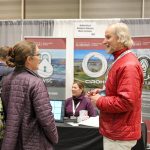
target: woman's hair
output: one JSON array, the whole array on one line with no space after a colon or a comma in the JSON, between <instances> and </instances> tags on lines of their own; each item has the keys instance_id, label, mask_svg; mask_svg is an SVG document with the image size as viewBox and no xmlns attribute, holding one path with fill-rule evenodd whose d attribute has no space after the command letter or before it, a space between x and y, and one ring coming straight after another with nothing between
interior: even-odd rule
<instances>
[{"instance_id":1,"label":"woman's hair","mask_svg":"<svg viewBox=\"0 0 150 150\"><path fill-rule=\"evenodd\" d=\"M133 44L133 40L132 39L127 25L123 23L115 23L117 24L113 24L109 26L112 27L114 31L114 35L115 33L119 39L118 42L122 43L125 47L130 48L131 48Z\"/></svg>"},{"instance_id":2,"label":"woman's hair","mask_svg":"<svg viewBox=\"0 0 150 150\"><path fill-rule=\"evenodd\" d=\"M12 47L4 46L2 47L0 47L0 59L4 61L6 61L6 59L8 55L8 53L11 48Z\"/></svg>"},{"instance_id":3,"label":"woman's hair","mask_svg":"<svg viewBox=\"0 0 150 150\"><path fill-rule=\"evenodd\" d=\"M13 67L24 67L25 65L26 60L28 56L33 56L36 50L36 44L32 42L28 41L24 41L26 40L20 42L16 44L15 44L11 50L9 50L8 57L6 62L8 66Z\"/></svg>"},{"instance_id":4,"label":"woman's hair","mask_svg":"<svg viewBox=\"0 0 150 150\"><path fill-rule=\"evenodd\" d=\"M82 82L78 81L74 81L73 85L74 84L77 84L80 89L82 89L82 93L85 93L84 88L84 84Z\"/></svg>"}]
</instances>

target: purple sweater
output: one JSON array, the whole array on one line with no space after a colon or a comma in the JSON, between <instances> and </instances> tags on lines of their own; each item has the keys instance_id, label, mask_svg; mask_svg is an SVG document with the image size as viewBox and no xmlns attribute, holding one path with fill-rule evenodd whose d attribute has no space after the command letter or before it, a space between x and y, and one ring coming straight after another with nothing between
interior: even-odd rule
<instances>
[{"instance_id":1,"label":"purple sweater","mask_svg":"<svg viewBox=\"0 0 150 150\"><path fill-rule=\"evenodd\" d=\"M73 97L68 98L65 102L65 116L68 117L73 116L73 109L72 102L73 101L77 100L81 103L79 105L75 110L75 114L74 116L77 116L75 117L79 116L79 111L82 110L87 110L88 112L88 114L90 117L95 116L95 111L94 107L90 101L85 95L82 95L74 99Z\"/></svg>"}]
</instances>

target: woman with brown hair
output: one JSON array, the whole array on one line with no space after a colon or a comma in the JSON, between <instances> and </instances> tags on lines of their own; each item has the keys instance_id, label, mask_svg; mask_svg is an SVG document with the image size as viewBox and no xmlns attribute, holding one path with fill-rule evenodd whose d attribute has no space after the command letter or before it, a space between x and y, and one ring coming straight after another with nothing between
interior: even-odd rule
<instances>
[{"instance_id":1,"label":"woman with brown hair","mask_svg":"<svg viewBox=\"0 0 150 150\"><path fill-rule=\"evenodd\" d=\"M7 75L14 70L13 69L13 68L7 66L6 62L8 54L8 53L11 48L7 46L2 46L4 47L0 47L0 148L1 150L1 146L4 134L4 115L2 103L1 98L1 90L2 82L2 78Z\"/></svg>"},{"instance_id":2,"label":"woman with brown hair","mask_svg":"<svg viewBox=\"0 0 150 150\"><path fill-rule=\"evenodd\" d=\"M39 50L37 46L33 42L25 41L21 41L14 46L9 52L7 62L8 66L15 67L15 70L3 79L2 90L2 100L4 104L4 109L6 113L6 128L4 137L2 145L2 150L53 150L53 145L58 142L58 135L52 111L52 108L47 90L42 80L38 76L35 72L38 68L40 60L39 55Z\"/></svg>"}]
</instances>

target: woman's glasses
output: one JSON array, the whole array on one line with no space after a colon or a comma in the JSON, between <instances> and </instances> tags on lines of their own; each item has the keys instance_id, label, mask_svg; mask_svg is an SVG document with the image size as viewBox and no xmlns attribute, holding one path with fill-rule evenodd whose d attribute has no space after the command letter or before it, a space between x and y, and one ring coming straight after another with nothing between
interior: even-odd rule
<instances>
[{"instance_id":1,"label":"woman's glasses","mask_svg":"<svg viewBox=\"0 0 150 150\"><path fill-rule=\"evenodd\" d=\"M34 56L40 56L40 53L36 54L32 55Z\"/></svg>"}]
</instances>

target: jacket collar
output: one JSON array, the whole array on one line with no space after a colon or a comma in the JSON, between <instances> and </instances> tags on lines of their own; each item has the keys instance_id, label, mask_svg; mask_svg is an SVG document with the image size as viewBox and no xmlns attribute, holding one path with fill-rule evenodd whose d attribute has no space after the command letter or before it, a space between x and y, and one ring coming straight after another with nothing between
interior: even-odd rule
<instances>
[{"instance_id":1,"label":"jacket collar","mask_svg":"<svg viewBox=\"0 0 150 150\"><path fill-rule=\"evenodd\" d=\"M79 96L75 96L71 97L74 99L72 100L77 100L81 101L85 95L85 93L81 93L81 95Z\"/></svg>"},{"instance_id":2,"label":"jacket collar","mask_svg":"<svg viewBox=\"0 0 150 150\"><path fill-rule=\"evenodd\" d=\"M112 53L114 57L114 61L115 60L124 52L128 50L128 48L124 48L118 51L114 51L116 52Z\"/></svg>"},{"instance_id":3,"label":"jacket collar","mask_svg":"<svg viewBox=\"0 0 150 150\"><path fill-rule=\"evenodd\" d=\"M15 71L19 72L17 71L21 72L24 72L25 71L35 76L40 78L38 74L35 72L25 67L19 67L15 68Z\"/></svg>"},{"instance_id":4,"label":"jacket collar","mask_svg":"<svg viewBox=\"0 0 150 150\"><path fill-rule=\"evenodd\" d=\"M39 77L39 75L35 72L27 68L25 68L26 71L33 75L37 77Z\"/></svg>"}]
</instances>

